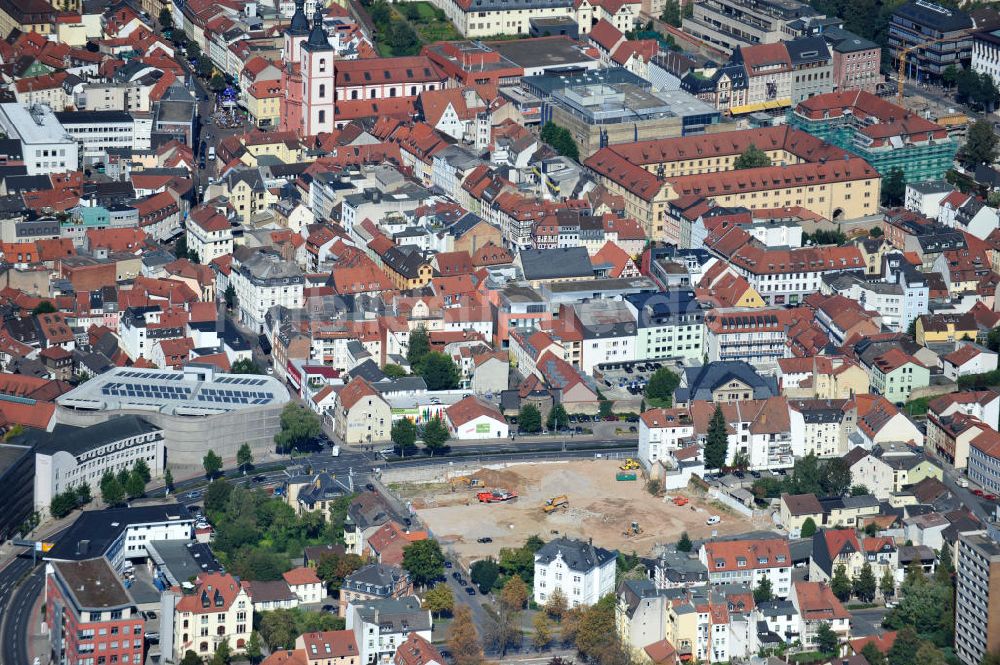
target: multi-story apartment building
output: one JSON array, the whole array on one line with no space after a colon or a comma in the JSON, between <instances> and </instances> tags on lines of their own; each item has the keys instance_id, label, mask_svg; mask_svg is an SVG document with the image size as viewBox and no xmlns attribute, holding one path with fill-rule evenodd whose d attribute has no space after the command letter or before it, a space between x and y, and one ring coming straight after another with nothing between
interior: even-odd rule
<instances>
[{"instance_id":1,"label":"multi-story apartment building","mask_svg":"<svg viewBox=\"0 0 1000 665\"><path fill-rule=\"evenodd\" d=\"M113 663L139 665L143 662L144 624L132 597L106 559L100 557L69 562L59 561L48 563L46 567L45 602L45 616L50 632L52 662L70 665L92 665L96 663Z\"/></svg>"},{"instance_id":2,"label":"multi-story apartment building","mask_svg":"<svg viewBox=\"0 0 1000 665\"><path fill-rule=\"evenodd\" d=\"M659 461L668 457L670 453L695 442L694 424L687 410L682 408L672 409L650 409L641 415L639 424L638 459L648 469Z\"/></svg>"},{"instance_id":3,"label":"multi-story apartment building","mask_svg":"<svg viewBox=\"0 0 1000 665\"><path fill-rule=\"evenodd\" d=\"M897 169L903 170L908 182L939 179L950 169L958 146L958 141L950 136L947 129L883 98L871 93L859 90L844 90L813 97L802 102L787 115L789 124L862 158L884 176Z\"/></svg>"},{"instance_id":4,"label":"multi-story apartment building","mask_svg":"<svg viewBox=\"0 0 1000 665\"><path fill-rule=\"evenodd\" d=\"M704 543L699 550L699 560L707 568L709 582L714 585L731 584L744 584L749 588L756 588L762 579L769 579L773 594L778 598L785 599L791 592L791 580L792 560L787 539L777 537L764 539L743 539L724 541L709 541Z\"/></svg>"},{"instance_id":5,"label":"multi-story apartment building","mask_svg":"<svg viewBox=\"0 0 1000 665\"><path fill-rule=\"evenodd\" d=\"M985 531L959 534L956 546L955 652L964 665L978 665L987 653L1000 650L1000 613L997 608L1000 601L1000 546L996 529L992 528Z\"/></svg>"},{"instance_id":6,"label":"multi-story apartment building","mask_svg":"<svg viewBox=\"0 0 1000 665\"><path fill-rule=\"evenodd\" d=\"M856 410L852 409L848 399L789 400L789 413L792 439L794 443L796 458L810 453L820 457L842 456L848 452L848 438L856 426Z\"/></svg>"},{"instance_id":7,"label":"multi-story apartment building","mask_svg":"<svg viewBox=\"0 0 1000 665\"><path fill-rule=\"evenodd\" d=\"M881 46L842 28L828 27L822 32L822 36L827 42L831 52L833 64L833 91L852 90L861 90L875 94L884 80L880 72L881 60Z\"/></svg>"},{"instance_id":8,"label":"multi-story apartment building","mask_svg":"<svg viewBox=\"0 0 1000 665\"><path fill-rule=\"evenodd\" d=\"M773 365L788 354L786 341L788 328L800 319L812 319L812 312L806 308L766 308L726 308L713 310L705 316L706 338L705 350L710 361L729 360L742 360L758 367Z\"/></svg>"},{"instance_id":9,"label":"multi-story apartment building","mask_svg":"<svg viewBox=\"0 0 1000 665\"><path fill-rule=\"evenodd\" d=\"M432 620L430 611L421 607L420 600L415 596L409 596L398 599L386 599L372 600L349 604L346 617L346 629L353 631L360 656L358 663L374 665L388 665L399 646L405 642L409 635L414 633L427 640L431 639Z\"/></svg>"},{"instance_id":10,"label":"multi-story apartment building","mask_svg":"<svg viewBox=\"0 0 1000 665\"><path fill-rule=\"evenodd\" d=\"M171 648L173 661L178 662L189 649L202 657L211 657L222 642L228 642L232 653L244 653L252 628L252 602L246 590L235 577L226 573L209 573L198 576L193 589L180 595L169 591L162 598L161 643L164 649Z\"/></svg>"},{"instance_id":11,"label":"multi-story apartment building","mask_svg":"<svg viewBox=\"0 0 1000 665\"><path fill-rule=\"evenodd\" d=\"M970 441L967 462L967 473L969 478L986 492L995 495L1000 493L1000 435L990 427Z\"/></svg>"},{"instance_id":12,"label":"multi-story apartment building","mask_svg":"<svg viewBox=\"0 0 1000 665\"><path fill-rule=\"evenodd\" d=\"M265 315L273 306L282 306L294 310L302 307L304 282L302 273L296 264L285 260L273 250L240 246L234 251L230 279L236 293L240 321L258 333L265 332Z\"/></svg>"},{"instance_id":13,"label":"multi-story apartment building","mask_svg":"<svg viewBox=\"0 0 1000 665\"><path fill-rule=\"evenodd\" d=\"M799 36L810 21L824 17L806 3L795 0L702 0L694 3L692 16L683 19L684 32L728 54L740 46L775 43L788 38Z\"/></svg>"},{"instance_id":14,"label":"multi-story apartment building","mask_svg":"<svg viewBox=\"0 0 1000 665\"><path fill-rule=\"evenodd\" d=\"M891 51L895 68L903 51L917 46L906 55L906 77L922 81L938 81L949 66L960 68L967 66L971 60L973 39L970 33L975 24L969 14L956 8L942 6L928 0L911 0L900 7L891 15L888 28L888 46Z\"/></svg>"},{"instance_id":15,"label":"multi-story apartment building","mask_svg":"<svg viewBox=\"0 0 1000 665\"><path fill-rule=\"evenodd\" d=\"M732 464L738 455L745 456L751 470L772 470L790 468L794 462L793 445L788 405L786 397L771 397L767 399L752 399L719 404L728 425L727 429L728 447L726 464ZM707 437L710 422L717 405L706 401L693 401L690 408L697 438L703 443Z\"/></svg>"},{"instance_id":16,"label":"multi-story apartment building","mask_svg":"<svg viewBox=\"0 0 1000 665\"><path fill-rule=\"evenodd\" d=\"M689 360L703 358L705 329L704 322L704 311L696 300L694 291L686 289L674 289L660 293L643 293L626 296L624 302L631 312L637 324L637 338L635 346L635 359L683 358Z\"/></svg>"},{"instance_id":17,"label":"multi-story apartment building","mask_svg":"<svg viewBox=\"0 0 1000 665\"><path fill-rule=\"evenodd\" d=\"M51 173L65 173L79 170L79 145L60 123L53 112L47 106L35 106L28 109L17 103L0 104L0 127L7 136L20 142L23 160L28 175L47 175ZM2 18L2 8L0 8L0 18Z\"/></svg>"},{"instance_id":18,"label":"multi-story apartment building","mask_svg":"<svg viewBox=\"0 0 1000 665\"><path fill-rule=\"evenodd\" d=\"M828 625L838 637L838 643L845 642L850 635L850 615L833 593L829 585L823 582L796 581L791 596L792 603L800 618L799 629L799 639L805 648L816 648L818 631L821 625Z\"/></svg>"},{"instance_id":19,"label":"multi-story apartment building","mask_svg":"<svg viewBox=\"0 0 1000 665\"><path fill-rule=\"evenodd\" d=\"M208 205L193 208L185 224L188 251L196 256L200 263L207 265L216 258L232 253L234 246L235 238L241 233L241 229L224 216Z\"/></svg>"},{"instance_id":20,"label":"multi-story apartment building","mask_svg":"<svg viewBox=\"0 0 1000 665\"><path fill-rule=\"evenodd\" d=\"M155 347L164 341L185 337L185 325L188 319L186 312L178 312L164 311L158 304L140 307L130 307L126 309L120 320L118 332L121 347L127 356L134 361L143 358L149 360L153 358Z\"/></svg>"},{"instance_id":21,"label":"multi-story apartment building","mask_svg":"<svg viewBox=\"0 0 1000 665\"><path fill-rule=\"evenodd\" d=\"M571 607L592 605L614 590L616 551L595 547L592 543L564 538L557 538L547 543L534 554L534 579L533 598L537 604L544 604L556 590L560 591Z\"/></svg>"}]
</instances>

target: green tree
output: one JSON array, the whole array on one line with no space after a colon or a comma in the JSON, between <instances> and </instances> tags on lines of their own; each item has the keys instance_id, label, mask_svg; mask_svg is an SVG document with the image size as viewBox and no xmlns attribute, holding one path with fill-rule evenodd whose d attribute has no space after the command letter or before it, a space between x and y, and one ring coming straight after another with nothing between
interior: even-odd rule
<instances>
[{"instance_id":1,"label":"green tree","mask_svg":"<svg viewBox=\"0 0 1000 665\"><path fill-rule=\"evenodd\" d=\"M898 168L894 168L890 172L883 180L881 191L881 202L883 206L890 207L894 207L902 205L905 199L906 180L904 172Z\"/></svg>"},{"instance_id":2,"label":"green tree","mask_svg":"<svg viewBox=\"0 0 1000 665\"><path fill-rule=\"evenodd\" d=\"M173 22L172 13L170 9L165 6L161 11L158 18L159 22L161 26L164 30L173 28Z\"/></svg>"},{"instance_id":3,"label":"green tree","mask_svg":"<svg viewBox=\"0 0 1000 665\"><path fill-rule=\"evenodd\" d=\"M229 310L233 310L236 305L236 292L234 287L230 282L225 290L224 295L226 306Z\"/></svg>"},{"instance_id":4,"label":"green tree","mask_svg":"<svg viewBox=\"0 0 1000 665\"><path fill-rule=\"evenodd\" d=\"M823 463L821 468L820 487L824 495L831 496L842 496L847 493L850 486L851 478L851 471L844 461L840 458L833 458Z\"/></svg>"},{"instance_id":5,"label":"green tree","mask_svg":"<svg viewBox=\"0 0 1000 665\"><path fill-rule=\"evenodd\" d=\"M420 374L424 379L429 390L450 390L458 388L461 377L461 372L452 359L441 352L430 352L424 356L421 362Z\"/></svg>"},{"instance_id":6,"label":"green tree","mask_svg":"<svg viewBox=\"0 0 1000 665\"><path fill-rule=\"evenodd\" d=\"M720 469L725 465L728 455L728 437L725 418L720 405L717 404L713 415L709 423L704 451L705 463L706 468L713 469Z\"/></svg>"},{"instance_id":7,"label":"green tree","mask_svg":"<svg viewBox=\"0 0 1000 665\"><path fill-rule=\"evenodd\" d=\"M822 622L817 628L815 637L817 650L821 653L828 655L836 655L839 651L840 646L838 636L832 629L828 622Z\"/></svg>"},{"instance_id":8,"label":"green tree","mask_svg":"<svg viewBox=\"0 0 1000 665\"><path fill-rule=\"evenodd\" d=\"M220 642L216 648L212 658L209 663L209 665L230 665L231 659L231 651L228 639L227 639Z\"/></svg>"},{"instance_id":9,"label":"green tree","mask_svg":"<svg viewBox=\"0 0 1000 665\"><path fill-rule=\"evenodd\" d=\"M214 72L211 77L208 85L211 91L217 93L221 93L227 87L227 83L223 75L218 72Z\"/></svg>"},{"instance_id":10,"label":"green tree","mask_svg":"<svg viewBox=\"0 0 1000 665\"><path fill-rule=\"evenodd\" d=\"M682 23L682 11L678 1L676 0L667 0L664 6L664 9L660 17L660 20L675 27L681 27Z\"/></svg>"},{"instance_id":11,"label":"green tree","mask_svg":"<svg viewBox=\"0 0 1000 665\"><path fill-rule=\"evenodd\" d=\"M201 50L198 42L191 41L186 43L186 50L188 58L192 60L198 61L201 56Z\"/></svg>"},{"instance_id":12,"label":"green tree","mask_svg":"<svg viewBox=\"0 0 1000 665\"><path fill-rule=\"evenodd\" d=\"M750 169L771 166L772 162L769 156L762 150L751 144L734 162L733 166L734 170Z\"/></svg>"},{"instance_id":13,"label":"green tree","mask_svg":"<svg viewBox=\"0 0 1000 665\"><path fill-rule=\"evenodd\" d=\"M966 164L970 166L976 166L984 163L988 165L993 163L997 155L998 138L993 129L991 122L987 120L977 120L968 128L966 142L962 150L962 156Z\"/></svg>"},{"instance_id":14,"label":"green tree","mask_svg":"<svg viewBox=\"0 0 1000 665\"><path fill-rule=\"evenodd\" d=\"M838 230L828 230L820 229L811 234L807 233L803 233L803 245L842 245L847 242L847 236Z\"/></svg>"},{"instance_id":15,"label":"green tree","mask_svg":"<svg viewBox=\"0 0 1000 665\"><path fill-rule=\"evenodd\" d=\"M204 665L204 663L200 656L192 650L187 650L183 658L180 662L180 665Z\"/></svg>"},{"instance_id":16,"label":"green tree","mask_svg":"<svg viewBox=\"0 0 1000 665\"><path fill-rule=\"evenodd\" d=\"M224 510L234 490L234 486L225 479L221 479L210 484L205 494L204 505L206 512L216 513Z\"/></svg>"},{"instance_id":17,"label":"green tree","mask_svg":"<svg viewBox=\"0 0 1000 665\"><path fill-rule=\"evenodd\" d=\"M528 403L521 406L518 416L518 428L521 433L537 433L541 431L542 426L541 415L537 407L533 404Z\"/></svg>"},{"instance_id":18,"label":"green tree","mask_svg":"<svg viewBox=\"0 0 1000 665\"><path fill-rule=\"evenodd\" d=\"M422 327L419 327L410 332L407 353L407 359L414 371L417 371L423 359L430 351L429 337L426 330Z\"/></svg>"},{"instance_id":19,"label":"green tree","mask_svg":"<svg viewBox=\"0 0 1000 665\"><path fill-rule=\"evenodd\" d=\"M445 558L437 541L429 539L413 542L404 548L402 565L409 573L415 585L424 586L443 576Z\"/></svg>"},{"instance_id":20,"label":"green tree","mask_svg":"<svg viewBox=\"0 0 1000 665\"><path fill-rule=\"evenodd\" d=\"M646 387L645 393L646 399L655 400L657 404L667 408L672 407L673 403L674 392L680 384L680 377L676 374L666 367L662 367L652 374Z\"/></svg>"},{"instance_id":21,"label":"green tree","mask_svg":"<svg viewBox=\"0 0 1000 665\"><path fill-rule=\"evenodd\" d=\"M691 552L693 545L688 533L685 530L681 535L676 545L676 549L680 552Z\"/></svg>"},{"instance_id":22,"label":"green tree","mask_svg":"<svg viewBox=\"0 0 1000 665\"><path fill-rule=\"evenodd\" d=\"M942 73L942 83L947 87L952 87L956 84L958 77L958 69L953 65L949 65Z\"/></svg>"},{"instance_id":23,"label":"green tree","mask_svg":"<svg viewBox=\"0 0 1000 665\"><path fill-rule=\"evenodd\" d=\"M868 641L862 649L861 653L866 659L870 665L888 665L887 659L884 653L880 651L873 641Z\"/></svg>"},{"instance_id":24,"label":"green tree","mask_svg":"<svg viewBox=\"0 0 1000 665\"><path fill-rule=\"evenodd\" d=\"M558 431L569 425L569 417L564 406L561 404L555 404L549 412L546 422L546 427L551 431Z\"/></svg>"},{"instance_id":25,"label":"green tree","mask_svg":"<svg viewBox=\"0 0 1000 665\"><path fill-rule=\"evenodd\" d=\"M884 233L883 229L879 226L874 226L869 231L869 236L873 238L878 238L883 237Z\"/></svg>"},{"instance_id":26,"label":"green tree","mask_svg":"<svg viewBox=\"0 0 1000 665\"><path fill-rule=\"evenodd\" d=\"M252 664L255 665L261 661L263 657L262 642L258 631L254 630L251 633L246 645L246 655Z\"/></svg>"},{"instance_id":27,"label":"green tree","mask_svg":"<svg viewBox=\"0 0 1000 665\"><path fill-rule=\"evenodd\" d=\"M857 485L851 485L849 492L852 497L869 495L870 493L869 489L864 485L859 484Z\"/></svg>"},{"instance_id":28,"label":"green tree","mask_svg":"<svg viewBox=\"0 0 1000 665\"><path fill-rule=\"evenodd\" d=\"M866 561L852 582L854 595L863 602L869 603L875 598L877 586L877 582L871 565Z\"/></svg>"},{"instance_id":29,"label":"green tree","mask_svg":"<svg viewBox=\"0 0 1000 665\"><path fill-rule=\"evenodd\" d=\"M941 650L936 647L931 641L924 641L916 653L916 662L922 665L947 665L948 662Z\"/></svg>"},{"instance_id":30,"label":"green tree","mask_svg":"<svg viewBox=\"0 0 1000 665\"><path fill-rule=\"evenodd\" d=\"M198 75L203 78L208 78L212 76L214 71L214 65L208 56L202 54L197 57L196 71Z\"/></svg>"},{"instance_id":31,"label":"green tree","mask_svg":"<svg viewBox=\"0 0 1000 665\"><path fill-rule=\"evenodd\" d=\"M342 555L330 554L321 557L317 565L316 574L327 586L331 592L339 590L343 585L345 578L365 565L365 561L358 554L348 554Z\"/></svg>"},{"instance_id":32,"label":"green tree","mask_svg":"<svg viewBox=\"0 0 1000 665\"><path fill-rule=\"evenodd\" d=\"M255 374L260 375L265 373L252 359L240 359L231 365L230 374Z\"/></svg>"},{"instance_id":33,"label":"green tree","mask_svg":"<svg viewBox=\"0 0 1000 665\"><path fill-rule=\"evenodd\" d=\"M470 568L470 579L479 589L480 593L485 594L494 588L499 577L500 571L498 564L491 558L487 558L474 562Z\"/></svg>"},{"instance_id":34,"label":"green tree","mask_svg":"<svg viewBox=\"0 0 1000 665\"><path fill-rule=\"evenodd\" d=\"M280 419L280 431L274 437L278 452L289 452L294 449L303 446L318 436L322 431L320 420L314 412L295 402L289 402L283 409Z\"/></svg>"},{"instance_id":35,"label":"green tree","mask_svg":"<svg viewBox=\"0 0 1000 665\"><path fill-rule=\"evenodd\" d=\"M145 488L146 484L143 480L141 475L135 471L134 471L129 474L129 476L124 486L125 492L129 499L140 497L145 493Z\"/></svg>"},{"instance_id":36,"label":"green tree","mask_svg":"<svg viewBox=\"0 0 1000 665\"><path fill-rule=\"evenodd\" d=\"M981 660L980 665L1000 665L1000 649L994 651L986 652Z\"/></svg>"},{"instance_id":37,"label":"green tree","mask_svg":"<svg viewBox=\"0 0 1000 665\"><path fill-rule=\"evenodd\" d=\"M897 632L896 638L888 653L888 662L892 665L919 665L919 661L916 660L916 654L921 645L921 641L915 630L910 626L903 626Z\"/></svg>"},{"instance_id":38,"label":"green tree","mask_svg":"<svg viewBox=\"0 0 1000 665\"><path fill-rule=\"evenodd\" d=\"M149 466L143 459L138 459L133 466L133 472L138 473L143 482L146 483L150 482L151 478L151 472Z\"/></svg>"},{"instance_id":39,"label":"green tree","mask_svg":"<svg viewBox=\"0 0 1000 665\"><path fill-rule=\"evenodd\" d=\"M830 589L837 598L843 602L848 600L851 596L853 589L853 585L851 579L847 576L845 565L838 565L835 569L833 577L830 584Z\"/></svg>"},{"instance_id":40,"label":"green tree","mask_svg":"<svg viewBox=\"0 0 1000 665\"><path fill-rule=\"evenodd\" d=\"M382 371L387 377L395 379L407 376L407 371L400 365L392 363L387 363L382 369Z\"/></svg>"},{"instance_id":41,"label":"green tree","mask_svg":"<svg viewBox=\"0 0 1000 665\"><path fill-rule=\"evenodd\" d=\"M523 546L518 548L501 548L498 563L503 578L507 578L517 575L529 585L533 583L534 565L534 551L527 547Z\"/></svg>"},{"instance_id":42,"label":"green tree","mask_svg":"<svg viewBox=\"0 0 1000 665\"><path fill-rule=\"evenodd\" d=\"M399 449L401 454L405 454L416 447L417 429L415 424L407 418L401 418L392 425L390 436L392 442Z\"/></svg>"},{"instance_id":43,"label":"green tree","mask_svg":"<svg viewBox=\"0 0 1000 665\"><path fill-rule=\"evenodd\" d=\"M108 506L116 506L124 503L126 495L126 490L119 481L117 477L112 476L110 480L105 483L102 479L101 488L101 493L102 501Z\"/></svg>"},{"instance_id":44,"label":"green tree","mask_svg":"<svg viewBox=\"0 0 1000 665\"><path fill-rule=\"evenodd\" d=\"M57 519L64 517L74 510L78 504L77 493L73 487L69 487L66 491L57 494L52 497L49 510L51 515Z\"/></svg>"},{"instance_id":45,"label":"green tree","mask_svg":"<svg viewBox=\"0 0 1000 665\"><path fill-rule=\"evenodd\" d=\"M294 648L294 643L298 635L296 628L294 616L287 609L260 613L259 630L264 643L272 650Z\"/></svg>"},{"instance_id":46,"label":"green tree","mask_svg":"<svg viewBox=\"0 0 1000 665\"><path fill-rule=\"evenodd\" d=\"M450 431L439 415L432 418L424 425L422 438L425 448L432 456L443 449L450 438Z\"/></svg>"},{"instance_id":47,"label":"green tree","mask_svg":"<svg viewBox=\"0 0 1000 665\"><path fill-rule=\"evenodd\" d=\"M484 661L483 651L479 636L473 621L471 608L465 604L461 604L455 609L454 618L447 630L447 643L452 655L452 662L456 665L481 665Z\"/></svg>"},{"instance_id":48,"label":"green tree","mask_svg":"<svg viewBox=\"0 0 1000 665\"><path fill-rule=\"evenodd\" d=\"M550 121L543 126L540 135L541 140L549 145L561 155L579 161L579 149L570 131Z\"/></svg>"},{"instance_id":49,"label":"green tree","mask_svg":"<svg viewBox=\"0 0 1000 665\"><path fill-rule=\"evenodd\" d=\"M895 592L895 581L891 571L887 568L883 573L879 583L879 590L885 599L891 598Z\"/></svg>"},{"instance_id":50,"label":"green tree","mask_svg":"<svg viewBox=\"0 0 1000 665\"><path fill-rule=\"evenodd\" d=\"M763 576L753 592L755 603L767 602L773 600L773 590L771 582L767 576Z\"/></svg>"},{"instance_id":51,"label":"green tree","mask_svg":"<svg viewBox=\"0 0 1000 665\"><path fill-rule=\"evenodd\" d=\"M245 442L239 447L237 454L237 464L241 471L245 473L246 467L252 465L254 461L253 454L249 444Z\"/></svg>"},{"instance_id":52,"label":"green tree","mask_svg":"<svg viewBox=\"0 0 1000 665\"><path fill-rule=\"evenodd\" d=\"M42 300L37 306L32 309L32 314L35 315L50 313L54 313L57 311L53 303L47 300Z\"/></svg>"},{"instance_id":53,"label":"green tree","mask_svg":"<svg viewBox=\"0 0 1000 665\"><path fill-rule=\"evenodd\" d=\"M79 505L86 505L92 501L92 492L89 483L84 482L75 487L76 499Z\"/></svg>"},{"instance_id":54,"label":"green tree","mask_svg":"<svg viewBox=\"0 0 1000 665\"><path fill-rule=\"evenodd\" d=\"M203 466L207 477L211 480L220 472L223 466L223 459L213 451L209 450L203 458Z\"/></svg>"},{"instance_id":55,"label":"green tree","mask_svg":"<svg viewBox=\"0 0 1000 665\"><path fill-rule=\"evenodd\" d=\"M439 617L446 614L451 614L454 609L454 595L450 586L445 582L440 582L426 592L423 601L423 607L431 611L434 615Z\"/></svg>"}]
</instances>

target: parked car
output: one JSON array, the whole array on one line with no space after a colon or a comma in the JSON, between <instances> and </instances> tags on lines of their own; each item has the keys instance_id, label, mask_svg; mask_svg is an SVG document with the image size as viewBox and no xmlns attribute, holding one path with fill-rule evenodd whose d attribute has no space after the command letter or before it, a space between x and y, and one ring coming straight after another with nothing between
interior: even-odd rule
<instances>
[{"instance_id":1,"label":"parked car","mask_svg":"<svg viewBox=\"0 0 1000 665\"><path fill-rule=\"evenodd\" d=\"M711 515L706 521L706 525L710 525L709 526L718 524L721 522L721 518L717 515Z\"/></svg>"},{"instance_id":2,"label":"parked car","mask_svg":"<svg viewBox=\"0 0 1000 665\"><path fill-rule=\"evenodd\" d=\"M477 539L477 542L482 543L492 543L493 539L490 537L481 537Z\"/></svg>"},{"instance_id":3,"label":"parked car","mask_svg":"<svg viewBox=\"0 0 1000 665\"><path fill-rule=\"evenodd\" d=\"M444 567L448 569L452 568L453 565L451 561L449 560L445 560L444 565Z\"/></svg>"},{"instance_id":4,"label":"parked car","mask_svg":"<svg viewBox=\"0 0 1000 665\"><path fill-rule=\"evenodd\" d=\"M462 577L461 573L456 571L452 573L452 578L456 580L457 581L462 579Z\"/></svg>"},{"instance_id":5,"label":"parked car","mask_svg":"<svg viewBox=\"0 0 1000 665\"><path fill-rule=\"evenodd\" d=\"M465 589L466 593L470 596L475 596L476 594L475 588L472 586L467 586L469 587L465 587Z\"/></svg>"}]
</instances>

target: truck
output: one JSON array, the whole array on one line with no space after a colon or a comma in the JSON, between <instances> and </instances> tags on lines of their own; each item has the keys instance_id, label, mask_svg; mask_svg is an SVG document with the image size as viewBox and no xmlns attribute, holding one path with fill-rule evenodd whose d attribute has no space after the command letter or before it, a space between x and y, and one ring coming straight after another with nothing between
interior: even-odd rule
<instances>
[{"instance_id":1,"label":"truck","mask_svg":"<svg viewBox=\"0 0 1000 665\"><path fill-rule=\"evenodd\" d=\"M478 502L487 503L504 502L517 498L517 493L503 489L498 489L496 490L490 490L477 493Z\"/></svg>"},{"instance_id":2,"label":"truck","mask_svg":"<svg viewBox=\"0 0 1000 665\"><path fill-rule=\"evenodd\" d=\"M638 478L636 472L629 472L619 471L616 475L616 481L634 481Z\"/></svg>"}]
</instances>

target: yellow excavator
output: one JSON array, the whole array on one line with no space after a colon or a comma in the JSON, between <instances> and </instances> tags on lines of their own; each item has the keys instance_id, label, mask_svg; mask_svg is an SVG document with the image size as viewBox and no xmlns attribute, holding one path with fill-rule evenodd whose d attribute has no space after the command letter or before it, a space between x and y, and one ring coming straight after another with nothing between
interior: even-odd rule
<instances>
[{"instance_id":1,"label":"yellow excavator","mask_svg":"<svg viewBox=\"0 0 1000 665\"><path fill-rule=\"evenodd\" d=\"M547 500L542 507L543 513L549 514L562 507L566 507L569 503L567 495L561 495Z\"/></svg>"}]
</instances>

